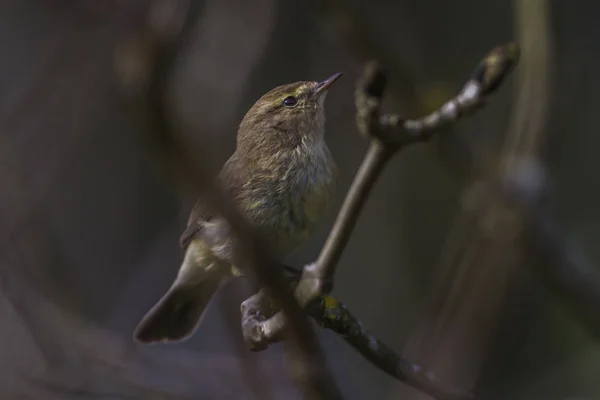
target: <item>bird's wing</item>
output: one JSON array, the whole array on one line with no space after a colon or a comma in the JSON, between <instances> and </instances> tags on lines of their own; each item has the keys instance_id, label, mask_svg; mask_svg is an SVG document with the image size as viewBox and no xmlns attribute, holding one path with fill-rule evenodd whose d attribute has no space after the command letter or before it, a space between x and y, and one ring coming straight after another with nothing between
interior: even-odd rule
<instances>
[{"instance_id":1,"label":"bird's wing","mask_svg":"<svg viewBox=\"0 0 600 400\"><path fill-rule=\"evenodd\" d=\"M216 217L208 209L202 198L199 198L193 208L190 215L187 226L182 234L180 238L180 245L185 249L190 243L194 239L201 235L205 223ZM218 179L225 193L232 197L232 201L236 199L240 187L243 186L244 174L244 168L239 168L235 155L227 161L220 173Z\"/></svg>"},{"instance_id":2,"label":"bird's wing","mask_svg":"<svg viewBox=\"0 0 600 400\"><path fill-rule=\"evenodd\" d=\"M187 248L191 241L199 235L205 222L209 221L212 217L212 213L207 210L202 198L199 198L195 204L192 210L186 227L180 238L180 244L184 249Z\"/></svg>"}]
</instances>

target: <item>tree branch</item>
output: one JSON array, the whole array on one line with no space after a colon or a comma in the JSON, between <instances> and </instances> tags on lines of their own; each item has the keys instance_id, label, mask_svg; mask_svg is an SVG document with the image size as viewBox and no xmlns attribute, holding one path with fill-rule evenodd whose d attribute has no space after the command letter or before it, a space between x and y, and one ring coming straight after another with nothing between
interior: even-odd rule
<instances>
[{"instance_id":1,"label":"tree branch","mask_svg":"<svg viewBox=\"0 0 600 400\"><path fill-rule=\"evenodd\" d=\"M484 99L496 89L514 66L519 56L519 50L515 43L506 45L497 47L488 54L478 66L470 80L465 84L459 94L444 104L441 108L426 116L413 120L403 120L397 115L386 115L380 116L379 112L386 81L384 72L374 63L368 64L363 80L359 84L356 94L357 123L360 133L371 140L371 145L346 197L329 236L316 263L305 268L297 292L297 296L303 305L319 296L321 286L315 283L334 275L337 264L364 203L387 161L397 152L409 144L427 140L440 129L450 123L457 122L461 116L467 115L483 105Z\"/></svg>"},{"instance_id":2,"label":"tree branch","mask_svg":"<svg viewBox=\"0 0 600 400\"><path fill-rule=\"evenodd\" d=\"M360 133L370 140L370 145L348 192L327 240L316 262L304 268L296 288L296 298L319 324L342 335L346 341L376 366L391 375L439 399L463 399L472 398L471 394L459 390L443 388L429 373L425 378L416 373L421 369L398 356L365 329L343 304L326 294L331 291L336 267L362 209L377 179L392 156L409 144L427 140L442 127L457 121L482 106L487 96L497 89L517 62L519 55L518 47L513 43L493 49L484 59L459 94L445 104L438 110L424 117L413 120L403 120L397 115L380 115L380 108L386 83L386 75L376 63L367 64L363 78L358 84L356 93L357 125ZM283 314L265 304L264 296L260 292L242 303L242 330L247 343L253 351L265 349L268 345L281 339L281 332L287 323Z\"/></svg>"},{"instance_id":3,"label":"tree branch","mask_svg":"<svg viewBox=\"0 0 600 400\"><path fill-rule=\"evenodd\" d=\"M316 262L305 267L296 291L297 300L304 306L331 291L336 267L364 204L388 160L398 151L410 144L428 139L443 126L459 120L461 116L469 114L482 106L486 98L497 88L512 69L518 60L519 52L517 44L512 43L494 48L479 64L470 80L466 83L460 93L435 112L416 120L404 120L396 115L380 115L379 111L386 83L386 76L377 64L373 62L367 65L363 79L359 82L356 93L357 125L360 133L370 139L371 144L346 196L329 236ZM282 313L278 313L261 324L266 342L276 339L285 325Z\"/></svg>"}]
</instances>

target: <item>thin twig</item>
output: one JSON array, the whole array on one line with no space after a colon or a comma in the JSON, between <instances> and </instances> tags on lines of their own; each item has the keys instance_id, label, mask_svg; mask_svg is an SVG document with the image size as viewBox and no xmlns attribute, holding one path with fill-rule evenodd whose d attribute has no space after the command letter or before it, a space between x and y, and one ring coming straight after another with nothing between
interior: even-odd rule
<instances>
[{"instance_id":1,"label":"thin twig","mask_svg":"<svg viewBox=\"0 0 600 400\"><path fill-rule=\"evenodd\" d=\"M136 99L142 106L143 115L147 121L146 127L160 146L167 161L186 182L193 182L198 193L202 193L209 207L215 210L227 220L236 239L236 250L233 258L236 264L253 274L261 285L266 288L287 316L288 324L286 331L291 354L294 377L301 382L300 387L308 397L320 399L341 399L342 397L329 371L315 334L289 288L278 263L271 255L262 239L238 212L230 200L214 182L205 165L199 165L203 157L191 157L188 153L177 141L167 115L166 94L167 82L181 48L187 44L192 26L197 18L199 6L198 2L181 0L176 3L169 1L157 1L152 23L139 41L145 45L142 71L147 71L138 84L148 90L135 90Z\"/></svg>"},{"instance_id":2,"label":"thin twig","mask_svg":"<svg viewBox=\"0 0 600 400\"><path fill-rule=\"evenodd\" d=\"M527 223L525 227L525 233L531 245L530 251L531 265L535 267L544 282L564 303L587 329L596 340L600 340L600 274L597 267L582 249L563 234L553 221L542 211L531 206L527 215Z\"/></svg>"}]
</instances>

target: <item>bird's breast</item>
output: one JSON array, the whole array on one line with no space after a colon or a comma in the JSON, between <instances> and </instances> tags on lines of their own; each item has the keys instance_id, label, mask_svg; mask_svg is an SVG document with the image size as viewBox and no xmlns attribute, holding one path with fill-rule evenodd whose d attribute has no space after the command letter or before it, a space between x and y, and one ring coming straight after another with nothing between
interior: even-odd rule
<instances>
[{"instance_id":1,"label":"bird's breast","mask_svg":"<svg viewBox=\"0 0 600 400\"><path fill-rule=\"evenodd\" d=\"M323 219L328 208L331 198L333 190L332 183L325 180L306 186L305 191L298 191L296 199L291 198L290 202L292 206L289 211L289 224L291 229L298 229L304 231L309 231Z\"/></svg>"},{"instance_id":2,"label":"bird's breast","mask_svg":"<svg viewBox=\"0 0 600 400\"><path fill-rule=\"evenodd\" d=\"M294 151L286 151L278 159L263 160L268 167L248 175L249 179L244 185L241 202L244 206L248 218L263 232L274 248L285 254L294 250L312 233L327 213L335 189L337 169L325 144L313 147L300 147Z\"/></svg>"},{"instance_id":3,"label":"bird's breast","mask_svg":"<svg viewBox=\"0 0 600 400\"><path fill-rule=\"evenodd\" d=\"M335 190L336 176L335 166L327 150L327 154L312 154L312 158L307 157L305 161L296 166L289 172L287 180L282 184L287 187L284 193L286 198L283 202L285 210L285 217L281 219L280 234L285 243L281 246L290 250L296 247L310 235L324 218L328 211Z\"/></svg>"}]
</instances>

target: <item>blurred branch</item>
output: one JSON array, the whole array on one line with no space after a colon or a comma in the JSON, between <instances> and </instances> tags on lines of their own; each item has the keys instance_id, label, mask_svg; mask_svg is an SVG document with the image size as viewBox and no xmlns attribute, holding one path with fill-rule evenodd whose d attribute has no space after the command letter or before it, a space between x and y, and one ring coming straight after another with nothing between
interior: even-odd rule
<instances>
[{"instance_id":1,"label":"blurred branch","mask_svg":"<svg viewBox=\"0 0 600 400\"><path fill-rule=\"evenodd\" d=\"M545 213L531 208L525 232L531 244L531 263L536 268L542 279L548 286L563 302L573 314L596 340L600 340L600 275L598 268L581 248L575 243L571 242Z\"/></svg>"},{"instance_id":2,"label":"blurred branch","mask_svg":"<svg viewBox=\"0 0 600 400\"><path fill-rule=\"evenodd\" d=\"M600 273L589 257L559 229L545 210L539 208L539 198L545 178L545 172L540 162L529 159L526 164L527 168L520 168L521 173L515 173L514 167L510 176L513 195L524 209L525 221L525 237L528 243L528 254L542 279L558 296L596 339L600 340ZM538 52L524 60L522 79L521 85L527 88L538 96L547 95L549 75L548 68L551 64L548 60L548 54L551 50L547 38L539 33L545 29L537 1L520 0L516 4L523 45ZM512 148L522 156L534 157L543 143L542 133L545 128L543 116L548 105L529 96L523 95L516 109L517 115L514 122L520 129L506 145L505 151L510 152Z\"/></svg>"},{"instance_id":3,"label":"blurred branch","mask_svg":"<svg viewBox=\"0 0 600 400\"><path fill-rule=\"evenodd\" d=\"M540 160L540 145L545 134L546 111L549 103L549 88L551 60L551 40L548 25L548 3L544 0L519 0L515 5L517 36L522 49L513 111L504 146L491 170L466 188L461 212L452 235L448 239L438 267L433 273L435 281L431 291L432 300L422 320L409 340L404 353L442 376L454 385L469 389L475 386L495 331L506 294L522 261L522 239L527 213L518 203L521 198L538 203L544 184L543 171Z\"/></svg>"},{"instance_id":4,"label":"blurred branch","mask_svg":"<svg viewBox=\"0 0 600 400\"><path fill-rule=\"evenodd\" d=\"M195 189L205 197L208 206L226 218L239 242L234 255L235 264L252 272L262 286L266 288L286 314L289 322L286 332L289 338L292 372L301 383L300 387L309 398L337 399L342 397L329 371L315 334L284 279L279 263L274 259L257 233L240 214L207 172L207 166L199 164L202 159L197 154L193 157L179 144L167 117L166 92L167 82L174 63L181 49L188 41L190 31L197 17L198 2L181 0L177 1L156 1L149 26L137 40L144 45L141 52L134 45L125 56L134 57L144 55L143 59L135 59L133 63L140 66L145 75L137 82L139 86L132 101L141 105L141 115L147 123L146 128L164 151L165 160L185 181L194 183Z\"/></svg>"},{"instance_id":5,"label":"blurred branch","mask_svg":"<svg viewBox=\"0 0 600 400\"><path fill-rule=\"evenodd\" d=\"M600 339L600 272L581 248L571 242L552 220L545 209L540 208L540 199L542 195L546 178L544 167L538 157L543 144L548 102L539 101L536 97L548 97L552 47L547 35L543 35L539 32L547 31L548 7L542 0L533 1L521 0L516 2L518 24L524 47L531 49L531 55L523 60L521 79L521 86L528 92L520 97L517 104L514 133L507 142L505 148L505 165L509 194L523 209L525 238L527 242L527 254L543 280L558 296L596 339Z\"/></svg>"},{"instance_id":6,"label":"blurred branch","mask_svg":"<svg viewBox=\"0 0 600 400\"><path fill-rule=\"evenodd\" d=\"M501 157L506 168L512 162L521 157L541 157L544 143L546 136L547 113L550 103L551 78L553 63L553 50L550 23L550 4L545 0L513 0L514 7L516 34L524 53L519 66L517 81L517 92L512 116L507 137L501 152Z\"/></svg>"},{"instance_id":7,"label":"blurred branch","mask_svg":"<svg viewBox=\"0 0 600 400\"><path fill-rule=\"evenodd\" d=\"M11 236L10 241L5 242L0 260L0 302L3 307L3 342L20 350L27 349L22 356L28 360L26 370L10 371L11 387L3 387L3 398L75 399L88 398L182 399L213 398L247 393L248 387L238 378L237 361L234 357L219 355L209 355L178 350L145 352L138 347L133 347L119 335L96 326L82 318L56 301L56 293L50 291L42 285L34 283L24 271L27 267L26 245ZM275 360L265 360L263 367L269 376L278 376L280 363ZM288 388L284 384L276 388L281 391Z\"/></svg>"},{"instance_id":8,"label":"blurred branch","mask_svg":"<svg viewBox=\"0 0 600 400\"><path fill-rule=\"evenodd\" d=\"M374 63L368 64L363 80L359 85L356 95L357 123L360 133L372 141L367 154L351 186L339 212L331 232L316 262L304 269L297 293L302 303L306 304L320 295L321 283L325 278L333 276L340 257L358 218L360 212L375 182L387 161L398 151L414 143L428 140L437 130L450 123L458 121L460 117L466 115L482 105L485 98L495 90L515 64L518 58L518 47L514 44L496 47L481 62L473 75L457 96L447 102L438 110L417 120L404 120L396 115L386 115L380 116L379 112L386 81L385 73Z\"/></svg>"}]
</instances>

